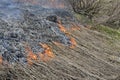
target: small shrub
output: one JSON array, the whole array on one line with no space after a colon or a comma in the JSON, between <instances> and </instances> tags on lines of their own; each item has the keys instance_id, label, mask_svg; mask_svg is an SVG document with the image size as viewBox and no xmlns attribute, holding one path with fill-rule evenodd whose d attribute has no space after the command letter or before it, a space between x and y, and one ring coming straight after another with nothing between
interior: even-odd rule
<instances>
[{"instance_id":1,"label":"small shrub","mask_svg":"<svg viewBox=\"0 0 120 80\"><path fill-rule=\"evenodd\" d=\"M88 16L90 19L96 14L98 14L101 8L101 2L103 1L99 0L69 0L72 7L75 12L81 14Z\"/></svg>"},{"instance_id":2,"label":"small shrub","mask_svg":"<svg viewBox=\"0 0 120 80\"><path fill-rule=\"evenodd\" d=\"M68 0L70 3L73 9L76 13L81 14L88 17L90 19L97 24L102 24L113 27L114 28L120 28L120 0Z\"/></svg>"}]
</instances>

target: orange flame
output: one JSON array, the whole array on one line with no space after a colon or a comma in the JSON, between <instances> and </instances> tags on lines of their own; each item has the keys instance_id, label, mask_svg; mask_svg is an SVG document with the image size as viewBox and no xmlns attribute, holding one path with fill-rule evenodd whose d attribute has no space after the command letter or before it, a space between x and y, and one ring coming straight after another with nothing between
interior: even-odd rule
<instances>
[{"instance_id":1,"label":"orange flame","mask_svg":"<svg viewBox=\"0 0 120 80\"><path fill-rule=\"evenodd\" d=\"M3 62L2 56L0 56L0 64L4 63Z\"/></svg>"},{"instance_id":2,"label":"orange flame","mask_svg":"<svg viewBox=\"0 0 120 80\"><path fill-rule=\"evenodd\" d=\"M26 52L28 53L27 58L27 60L29 64L33 64L33 60L37 60L37 55L33 53L33 52L29 46L26 47Z\"/></svg>"},{"instance_id":3,"label":"orange flame","mask_svg":"<svg viewBox=\"0 0 120 80\"><path fill-rule=\"evenodd\" d=\"M70 38L71 44L70 48L72 48L72 49L76 47L77 45L77 43L74 38Z\"/></svg>"},{"instance_id":4,"label":"orange flame","mask_svg":"<svg viewBox=\"0 0 120 80\"><path fill-rule=\"evenodd\" d=\"M62 25L61 21L58 21L59 24L58 25L59 29L63 32L66 33L67 32L66 28Z\"/></svg>"},{"instance_id":5,"label":"orange flame","mask_svg":"<svg viewBox=\"0 0 120 80\"><path fill-rule=\"evenodd\" d=\"M51 48L46 44L44 44L40 43L41 46L45 49L43 53L41 55L40 53L40 57L43 61L47 61L51 59L52 58L54 58L54 55Z\"/></svg>"},{"instance_id":6,"label":"orange flame","mask_svg":"<svg viewBox=\"0 0 120 80\"><path fill-rule=\"evenodd\" d=\"M61 31L65 33L68 37L70 37L70 33L68 32L67 32L66 28L62 25L61 21L58 21L58 25ZM75 48L77 44L77 43L74 38L70 38L71 44L70 48ZM77 25L73 24L71 24L75 27L71 29L75 30L80 30L80 29ZM59 43L55 42L54 43L54 44L59 45Z\"/></svg>"}]
</instances>

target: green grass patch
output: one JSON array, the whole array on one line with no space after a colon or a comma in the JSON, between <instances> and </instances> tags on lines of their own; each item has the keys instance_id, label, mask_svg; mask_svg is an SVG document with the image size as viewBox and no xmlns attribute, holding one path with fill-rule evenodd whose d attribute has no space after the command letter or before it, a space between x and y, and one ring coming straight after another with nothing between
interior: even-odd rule
<instances>
[{"instance_id":1,"label":"green grass patch","mask_svg":"<svg viewBox=\"0 0 120 80\"><path fill-rule=\"evenodd\" d=\"M118 29L114 29L107 26L101 25L99 25L94 22L91 21L93 20L90 20L87 16L75 13L74 16L78 19L76 20L80 21L80 23L89 25L94 26L90 29L98 31L105 34L110 36L111 38L112 36L112 39L115 39L113 40L118 39L120 40L120 29L116 30Z\"/></svg>"},{"instance_id":2,"label":"green grass patch","mask_svg":"<svg viewBox=\"0 0 120 80\"><path fill-rule=\"evenodd\" d=\"M114 29L107 26L102 25L98 25L94 27L92 27L93 30L97 30L98 31L106 34L110 36L115 39L120 39L120 30Z\"/></svg>"}]
</instances>

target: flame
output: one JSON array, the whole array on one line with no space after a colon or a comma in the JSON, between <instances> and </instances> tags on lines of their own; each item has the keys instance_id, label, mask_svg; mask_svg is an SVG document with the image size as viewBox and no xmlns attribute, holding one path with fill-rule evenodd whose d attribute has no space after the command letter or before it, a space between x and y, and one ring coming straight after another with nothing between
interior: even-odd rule
<instances>
[{"instance_id":1,"label":"flame","mask_svg":"<svg viewBox=\"0 0 120 80\"><path fill-rule=\"evenodd\" d=\"M44 52L41 54L40 55L41 60L46 61L51 60L49 59L54 58L54 55L51 48L46 44L44 44L40 43L40 45L44 48Z\"/></svg>"},{"instance_id":2,"label":"flame","mask_svg":"<svg viewBox=\"0 0 120 80\"><path fill-rule=\"evenodd\" d=\"M67 29L62 25L61 21L58 21L58 25L60 30L66 34L70 39L71 44L70 48L75 48L77 44L77 43L74 38L70 38L71 33L67 32ZM75 27L70 29L74 30L80 30L80 29L77 25L73 24L71 24ZM54 43L54 44L59 45L59 43L55 42Z\"/></svg>"},{"instance_id":3,"label":"flame","mask_svg":"<svg viewBox=\"0 0 120 80\"><path fill-rule=\"evenodd\" d=\"M28 54L27 53L27 58L28 64L32 65L34 60L37 61L38 61L38 55L42 61L48 61L52 58L54 58L54 55L51 48L46 44L44 44L40 43L40 44L44 49L44 51L42 53L38 52L37 55L34 53L33 52L29 46L27 46L29 45L25 46L25 50Z\"/></svg>"},{"instance_id":4,"label":"flame","mask_svg":"<svg viewBox=\"0 0 120 80\"><path fill-rule=\"evenodd\" d=\"M3 62L2 56L0 56L0 64L4 63Z\"/></svg>"},{"instance_id":5,"label":"flame","mask_svg":"<svg viewBox=\"0 0 120 80\"><path fill-rule=\"evenodd\" d=\"M61 31L65 33L66 35L70 35L69 31L68 33L67 30L62 24L60 20L58 20L58 26L60 30Z\"/></svg>"},{"instance_id":6,"label":"flame","mask_svg":"<svg viewBox=\"0 0 120 80\"><path fill-rule=\"evenodd\" d=\"M72 48L72 49L76 47L77 45L77 43L74 38L70 38L71 44L70 48Z\"/></svg>"},{"instance_id":7,"label":"flame","mask_svg":"<svg viewBox=\"0 0 120 80\"><path fill-rule=\"evenodd\" d=\"M26 49L25 49L28 54L27 56L27 60L29 64L33 64L33 60L37 60L37 55L33 53L33 52L29 46L26 46Z\"/></svg>"},{"instance_id":8,"label":"flame","mask_svg":"<svg viewBox=\"0 0 120 80\"><path fill-rule=\"evenodd\" d=\"M72 49L76 47L77 45L77 43L75 39L71 37L70 40L71 43L70 48L72 48ZM53 41L54 44L58 46L61 46L62 44L58 42L55 42ZM68 35L68 37L69 37L69 36Z\"/></svg>"},{"instance_id":9,"label":"flame","mask_svg":"<svg viewBox=\"0 0 120 80\"><path fill-rule=\"evenodd\" d=\"M62 25L61 21L58 21L58 26L61 31L65 33L67 32L66 28Z\"/></svg>"},{"instance_id":10,"label":"flame","mask_svg":"<svg viewBox=\"0 0 120 80\"><path fill-rule=\"evenodd\" d=\"M50 57L46 54L44 53L40 53L42 54L39 54L41 60L45 62L49 61L51 58L52 57Z\"/></svg>"}]
</instances>

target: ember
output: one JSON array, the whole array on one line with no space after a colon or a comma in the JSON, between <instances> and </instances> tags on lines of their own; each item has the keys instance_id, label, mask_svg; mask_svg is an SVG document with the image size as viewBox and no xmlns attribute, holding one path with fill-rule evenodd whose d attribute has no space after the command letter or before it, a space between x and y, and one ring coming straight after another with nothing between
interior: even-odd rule
<instances>
[{"instance_id":1,"label":"ember","mask_svg":"<svg viewBox=\"0 0 120 80\"><path fill-rule=\"evenodd\" d=\"M71 46L69 47L71 48L75 48L75 47L77 44L74 38L70 38L70 33L66 31L68 30L66 29L65 28L62 24L60 20L58 25L61 31L65 33L70 39ZM81 29L78 27L74 24L72 25L75 26L71 29L76 30L76 29L79 30ZM57 44L59 43L54 43Z\"/></svg>"},{"instance_id":2,"label":"ember","mask_svg":"<svg viewBox=\"0 0 120 80\"><path fill-rule=\"evenodd\" d=\"M31 60L37 60L37 55L33 53L30 47L28 46L26 46L27 58L27 60L29 64L34 64L32 63L33 61Z\"/></svg>"},{"instance_id":3,"label":"ember","mask_svg":"<svg viewBox=\"0 0 120 80\"><path fill-rule=\"evenodd\" d=\"M67 33L67 31L63 25L62 25L61 21L58 21L58 26L61 31L65 33Z\"/></svg>"},{"instance_id":4,"label":"ember","mask_svg":"<svg viewBox=\"0 0 120 80\"><path fill-rule=\"evenodd\" d=\"M44 44L40 43L40 47L41 45L44 50L42 53L38 52L37 54L33 53L33 52L29 46L28 45L25 47L27 54L27 60L28 64L32 65L33 63L33 61L41 60L46 62L47 61L51 60L50 59L54 58L54 55L50 47L46 44ZM40 58L41 59L38 59L38 55Z\"/></svg>"},{"instance_id":5,"label":"ember","mask_svg":"<svg viewBox=\"0 0 120 80\"><path fill-rule=\"evenodd\" d=\"M2 56L0 56L0 64L4 63L3 62Z\"/></svg>"},{"instance_id":6,"label":"ember","mask_svg":"<svg viewBox=\"0 0 120 80\"><path fill-rule=\"evenodd\" d=\"M77 44L74 38L70 38L71 44L70 48L75 48Z\"/></svg>"},{"instance_id":7,"label":"ember","mask_svg":"<svg viewBox=\"0 0 120 80\"><path fill-rule=\"evenodd\" d=\"M48 45L40 43L40 44L44 49L44 51L41 55L40 53L40 57L43 61L47 61L51 59L52 58L54 58L54 55L51 49Z\"/></svg>"}]
</instances>

